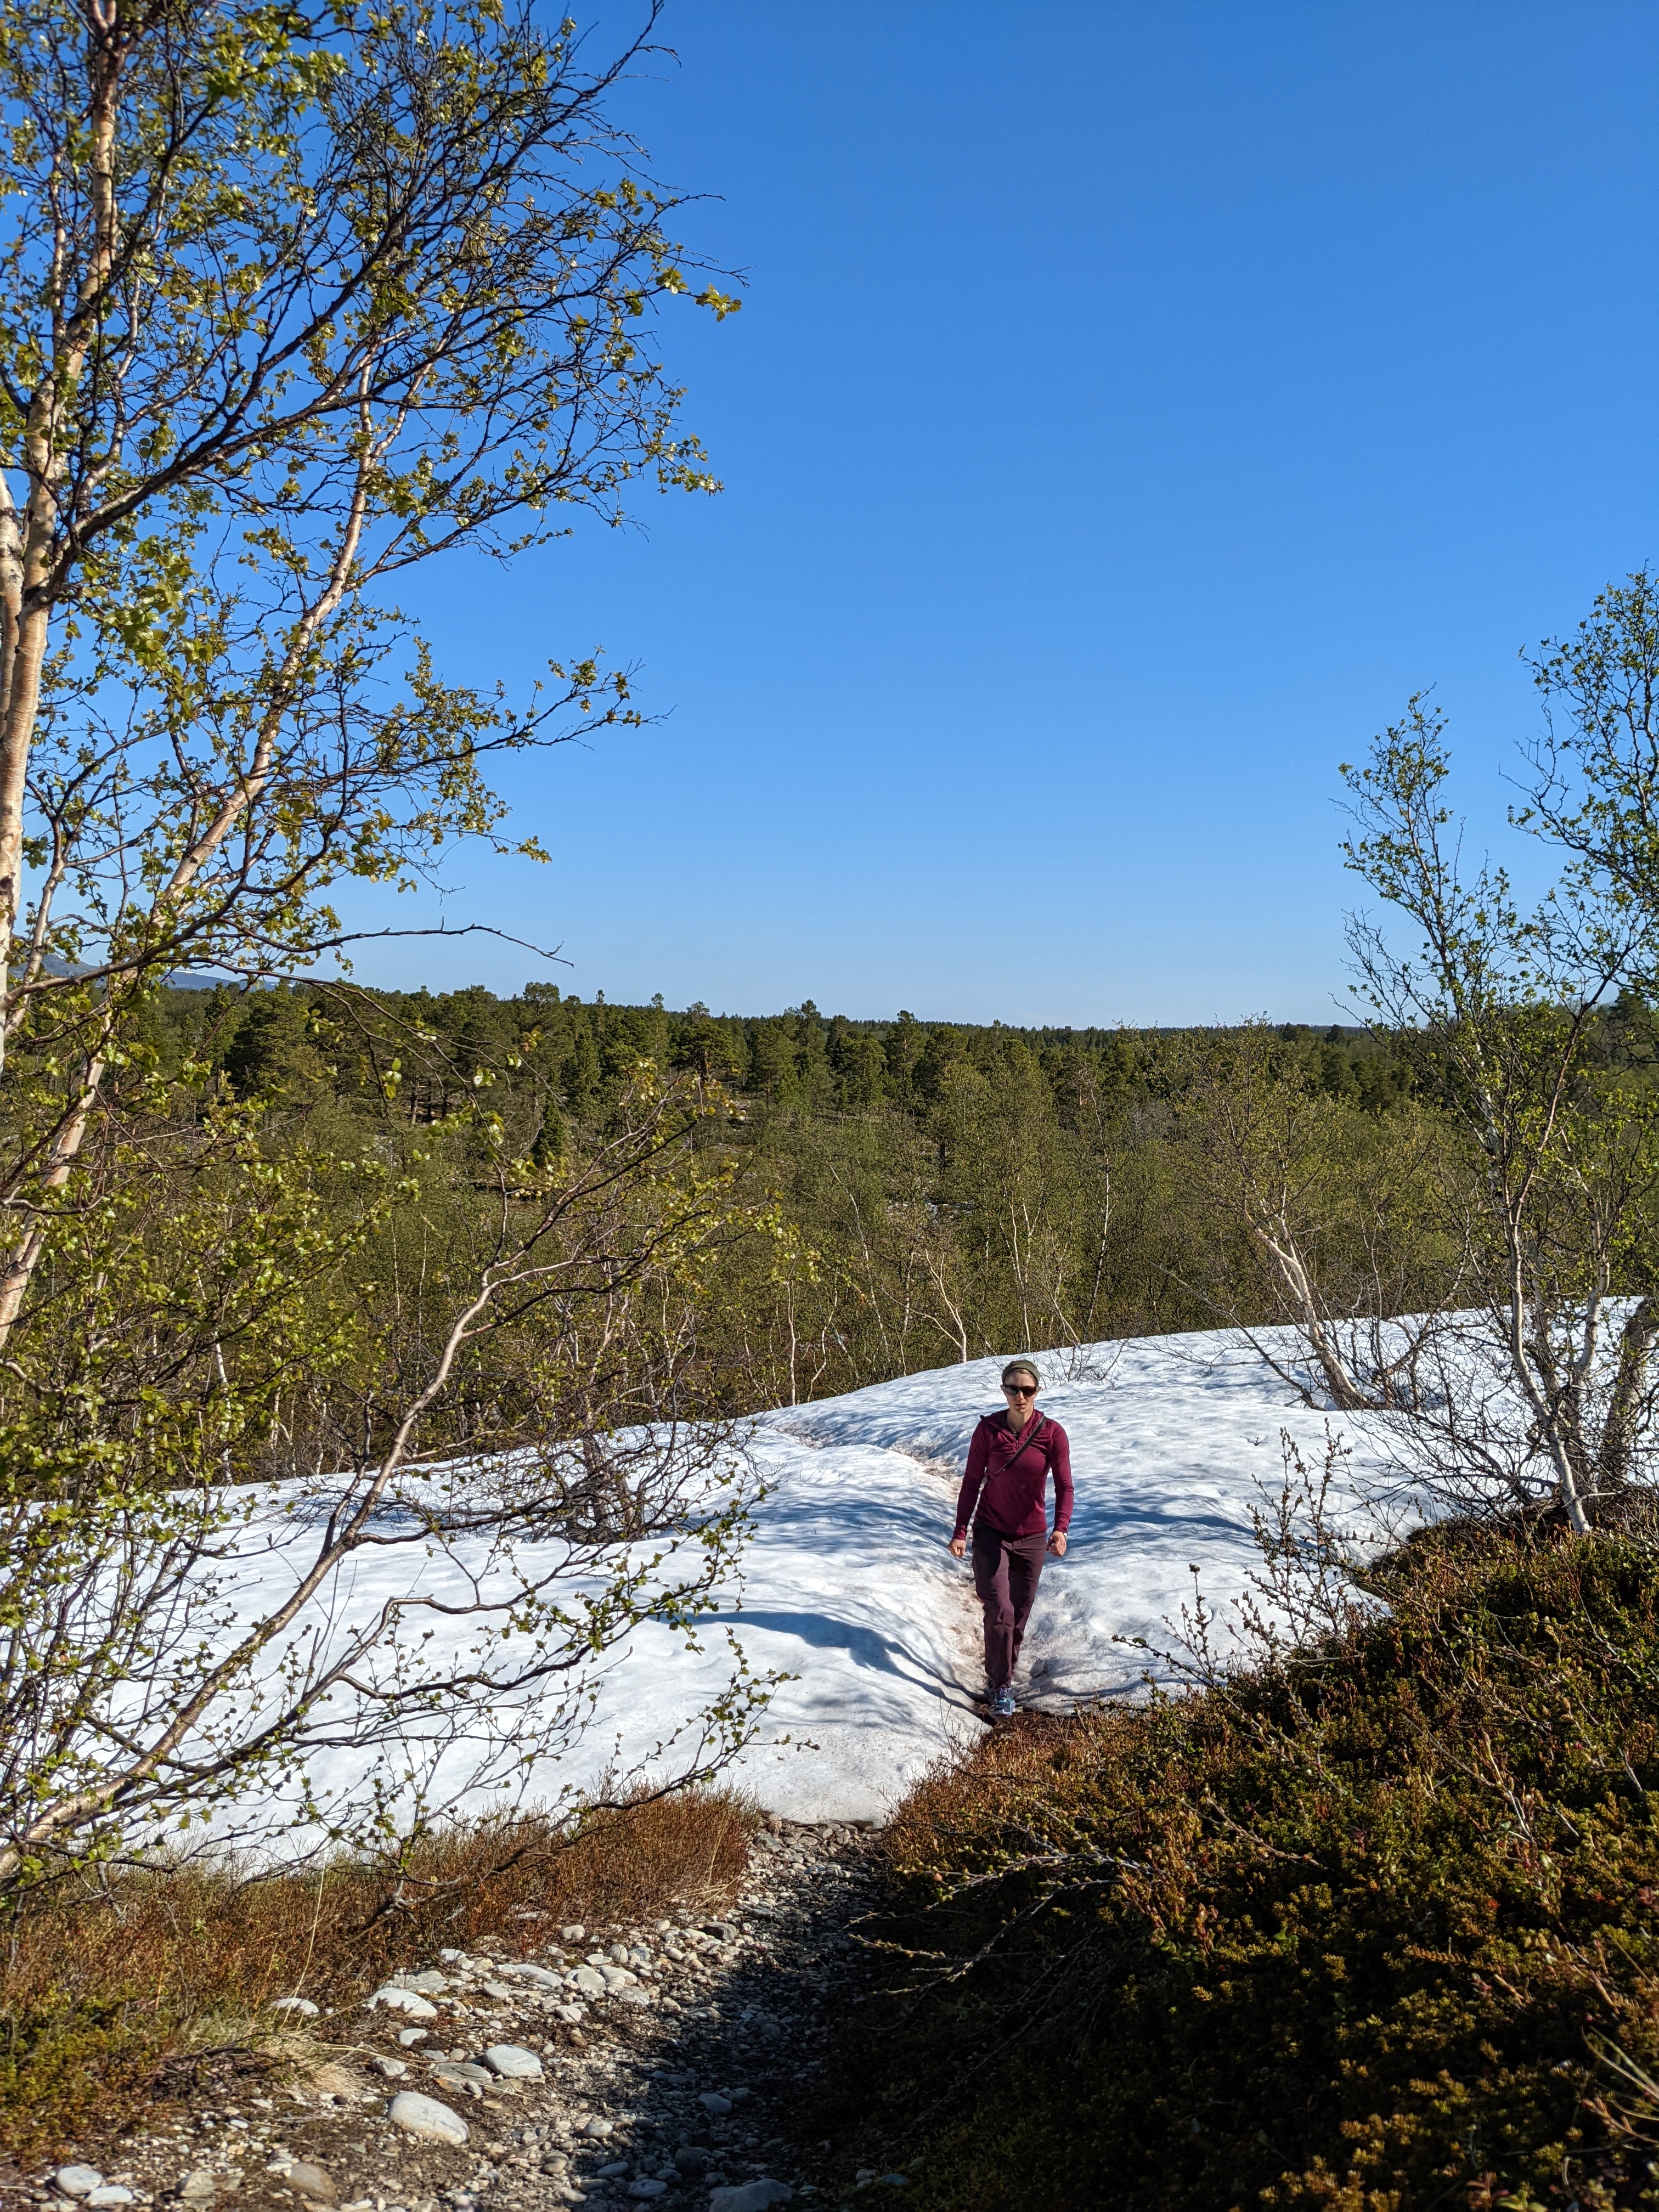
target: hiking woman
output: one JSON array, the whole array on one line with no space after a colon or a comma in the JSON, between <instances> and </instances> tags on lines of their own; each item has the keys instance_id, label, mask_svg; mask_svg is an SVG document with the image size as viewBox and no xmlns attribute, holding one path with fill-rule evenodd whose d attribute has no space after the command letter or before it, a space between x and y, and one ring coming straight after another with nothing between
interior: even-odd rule
<instances>
[{"instance_id":1,"label":"hiking woman","mask_svg":"<svg viewBox=\"0 0 1659 2212\"><path fill-rule=\"evenodd\" d=\"M1033 1364L1021 1358L1004 1368L1001 1381L1007 1409L981 1417L972 1438L949 1549L959 1559L967 1549L969 1521L973 1522L973 1566L976 1592L983 1607L985 1658L990 1711L995 1717L1011 1717L1015 1709L1012 1682L1047 1550L1060 1558L1066 1553L1073 1495L1066 1431L1035 1408L1042 1379ZM1053 1473L1055 1505L1053 1532L1047 1532L1045 1485Z\"/></svg>"}]
</instances>

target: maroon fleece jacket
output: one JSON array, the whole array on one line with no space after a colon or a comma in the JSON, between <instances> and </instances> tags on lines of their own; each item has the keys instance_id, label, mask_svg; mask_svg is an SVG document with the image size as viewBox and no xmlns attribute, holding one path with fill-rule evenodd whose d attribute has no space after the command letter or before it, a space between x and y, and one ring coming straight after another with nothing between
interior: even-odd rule
<instances>
[{"instance_id":1,"label":"maroon fleece jacket","mask_svg":"<svg viewBox=\"0 0 1659 2212\"><path fill-rule=\"evenodd\" d=\"M1047 1475L1053 1471L1055 1502L1054 1529L1068 1529L1073 1499L1068 1438L1062 1426L1036 1411L1016 1437L1000 1414L989 1414L980 1419L970 1444L965 1475L959 1492L953 1539L965 1535L977 1504L979 1521L1006 1536L1025 1537L1045 1530L1045 1493Z\"/></svg>"}]
</instances>

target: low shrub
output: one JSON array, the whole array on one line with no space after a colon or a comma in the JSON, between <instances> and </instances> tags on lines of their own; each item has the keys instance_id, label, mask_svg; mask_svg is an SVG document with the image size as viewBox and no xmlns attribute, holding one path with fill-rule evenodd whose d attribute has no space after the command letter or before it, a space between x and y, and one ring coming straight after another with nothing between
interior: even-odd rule
<instances>
[{"instance_id":1,"label":"low shrub","mask_svg":"<svg viewBox=\"0 0 1659 2212\"><path fill-rule=\"evenodd\" d=\"M911 2203L969 2212L1042 2204L1055 2212L1211 2212L1261 2205L1339 2212L1411 2212L1412 2207L1657 2206L1659 1994L1659 1556L1640 1538L1562 1540L1451 1532L1417 1538L1368 1577L1384 1609L1293 1657L1180 1698L1052 1722L1030 1717L915 1792L886 1838L893 1903L872 1931L888 1946L888 1990L841 2062L827 2116L855 2157L915 2166Z\"/></svg>"},{"instance_id":2,"label":"low shrub","mask_svg":"<svg viewBox=\"0 0 1659 2212\"><path fill-rule=\"evenodd\" d=\"M623 1923L653 1916L672 1902L696 1904L725 1896L744 1864L753 1815L738 1798L705 1791L647 1801L592 1818L572 1832L535 1815L454 1826L420 1842L397 1868L340 1856L296 1873L203 1863L106 1872L40 1895L8 1925L0 1964L0 2148L26 2157L54 2152L87 2125L118 2130L185 2060L211 2048L258 2043L276 2017L264 2011L279 1996L305 1996L326 2011L352 2003L390 1969L428 1963L436 1948L489 1948L499 1957L532 1955L564 1922Z\"/></svg>"}]
</instances>

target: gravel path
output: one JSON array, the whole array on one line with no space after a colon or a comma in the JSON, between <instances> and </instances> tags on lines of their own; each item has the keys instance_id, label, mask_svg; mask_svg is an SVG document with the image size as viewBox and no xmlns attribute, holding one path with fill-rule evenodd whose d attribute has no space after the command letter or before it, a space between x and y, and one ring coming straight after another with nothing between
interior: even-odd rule
<instances>
[{"instance_id":1,"label":"gravel path","mask_svg":"<svg viewBox=\"0 0 1659 2212\"><path fill-rule=\"evenodd\" d=\"M177 2117L33 2180L27 2193L62 2212L128 2203L259 2208L341 2207L353 2212L533 2212L584 2203L597 2212L660 2200L668 2212L759 2212L791 2201L833 2203L865 2177L826 2175L799 2131L829 2033L860 1999L867 1972L846 1928L866 1908L872 1885L867 1832L778 1822L759 1835L737 1895L718 1917L688 1908L646 1925L569 1929L526 1941L520 1958L421 1957L392 1980L425 1984L421 1992L316 2022L317 2048L303 2087L273 2091L264 2063L227 2058L198 2074ZM410 2131L423 2099L465 2128L465 2144Z\"/></svg>"}]
</instances>

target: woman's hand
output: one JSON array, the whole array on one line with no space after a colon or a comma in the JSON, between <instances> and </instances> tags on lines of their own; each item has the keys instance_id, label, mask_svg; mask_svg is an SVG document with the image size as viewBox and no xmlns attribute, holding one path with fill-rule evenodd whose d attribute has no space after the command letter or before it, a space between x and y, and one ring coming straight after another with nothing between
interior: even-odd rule
<instances>
[{"instance_id":1,"label":"woman's hand","mask_svg":"<svg viewBox=\"0 0 1659 2212\"><path fill-rule=\"evenodd\" d=\"M967 1540L965 1536L955 1535L950 1540L948 1547L951 1555L959 1559L964 1556Z\"/></svg>"},{"instance_id":2,"label":"woman's hand","mask_svg":"<svg viewBox=\"0 0 1659 2212\"><path fill-rule=\"evenodd\" d=\"M1067 1537L1066 1532L1057 1529L1049 1535L1047 1549L1055 1557L1064 1557L1067 1547Z\"/></svg>"}]
</instances>

